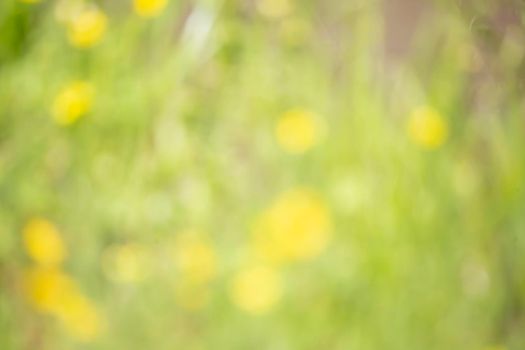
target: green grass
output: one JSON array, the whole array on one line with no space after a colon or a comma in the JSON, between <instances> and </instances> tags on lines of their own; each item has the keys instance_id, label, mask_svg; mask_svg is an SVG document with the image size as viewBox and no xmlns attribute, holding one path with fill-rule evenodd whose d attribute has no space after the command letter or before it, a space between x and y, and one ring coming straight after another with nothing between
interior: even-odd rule
<instances>
[{"instance_id":1,"label":"green grass","mask_svg":"<svg viewBox=\"0 0 525 350\"><path fill-rule=\"evenodd\" d=\"M419 27L414 50L402 62L387 65L383 60L381 7L377 2L297 1L294 13L282 19L266 19L245 1L173 1L160 17L146 20L134 14L128 1L99 2L109 19L108 29L99 45L83 51L68 44L64 27L53 15L55 0L29 5L10 0L0 3L0 349L295 349L482 350L501 345L510 350L524 349L525 250L524 136L522 91L518 83L523 51L512 35L497 49L489 49L480 68L475 70L475 54L483 55L478 38L452 4L440 3L438 18ZM331 213L333 240L321 256L279 268L284 281L282 298L266 315L254 316L238 308L229 297L230 281L249 257L250 232L256 217L282 193L299 185L315 189ZM27 221L35 216L47 218L57 226L70 253L63 267L104 315L107 329L91 342L78 342L53 317L37 312L23 295L23 271L33 265L22 244L22 230ZM187 310L174 292L180 277L164 262L164 246L186 228L207 232L217 253L217 276L209 283L210 301L200 310ZM321 142L304 155L290 155L279 148L274 136L275 124L284 112L299 107L316 113L324 122L327 131ZM134 241L152 252L154 262L145 281L129 284L114 283L104 274L100 260L108 246ZM50 106L61 87L75 79L90 80L97 90L91 111L69 127L54 124ZM405 128L412 110L423 104L439 110L449 128L447 141L436 150L427 150L412 142ZM187 24L188 13L203 21L213 19L209 34ZM206 40L196 45L201 34Z\"/></svg>"}]
</instances>

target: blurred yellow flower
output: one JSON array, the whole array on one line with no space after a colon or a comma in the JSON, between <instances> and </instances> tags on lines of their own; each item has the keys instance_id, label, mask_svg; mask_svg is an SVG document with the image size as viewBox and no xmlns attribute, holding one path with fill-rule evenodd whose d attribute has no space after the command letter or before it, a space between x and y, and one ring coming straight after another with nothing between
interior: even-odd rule
<instances>
[{"instance_id":1,"label":"blurred yellow flower","mask_svg":"<svg viewBox=\"0 0 525 350\"><path fill-rule=\"evenodd\" d=\"M446 140L448 134L448 130L446 122L442 116L435 109L425 106L415 108L408 122L408 133L413 142L427 149L435 149L441 146Z\"/></svg>"},{"instance_id":2,"label":"blurred yellow flower","mask_svg":"<svg viewBox=\"0 0 525 350\"><path fill-rule=\"evenodd\" d=\"M25 248L27 253L35 262L44 266L55 266L61 263L64 259L66 254L66 250L59 233L55 226L50 222L44 219L36 218L29 221L23 229L23 239Z\"/></svg>"},{"instance_id":3,"label":"blurred yellow flower","mask_svg":"<svg viewBox=\"0 0 525 350\"><path fill-rule=\"evenodd\" d=\"M57 268L34 267L24 273L23 280L24 290L29 302L38 310L52 315L63 321L65 328L76 338L87 341L93 339L100 332L102 323L100 315L94 306L86 297L82 295L75 282L68 276Z\"/></svg>"},{"instance_id":4,"label":"blurred yellow flower","mask_svg":"<svg viewBox=\"0 0 525 350\"><path fill-rule=\"evenodd\" d=\"M233 279L230 290L230 296L234 304L244 311L254 314L262 314L268 312L274 307L281 297L282 291L282 283L280 275L272 268L265 266L250 266L239 271Z\"/></svg>"},{"instance_id":5,"label":"blurred yellow flower","mask_svg":"<svg viewBox=\"0 0 525 350\"><path fill-rule=\"evenodd\" d=\"M182 275L182 277L194 283L207 283L216 275L216 258L214 250L210 243L199 234L185 233L183 232L177 237L174 254L174 258L178 268Z\"/></svg>"},{"instance_id":6,"label":"blurred yellow flower","mask_svg":"<svg viewBox=\"0 0 525 350\"><path fill-rule=\"evenodd\" d=\"M62 89L56 97L54 101L52 110L55 121L59 124L64 125L68 125L73 123L90 111L93 102L94 92L94 88L90 83L83 81L74 81Z\"/></svg>"},{"instance_id":7,"label":"blurred yellow flower","mask_svg":"<svg viewBox=\"0 0 525 350\"><path fill-rule=\"evenodd\" d=\"M301 110L294 110L286 113L280 118L276 126L275 135L278 143L283 150L292 154L300 154L306 152L318 143L321 135L321 126L315 116L309 112Z\"/></svg>"},{"instance_id":8,"label":"blurred yellow flower","mask_svg":"<svg viewBox=\"0 0 525 350\"><path fill-rule=\"evenodd\" d=\"M68 22L68 38L70 43L74 46L80 48L88 48L97 44L102 38L107 28L107 17L101 10L94 8L87 8L77 14Z\"/></svg>"},{"instance_id":9,"label":"blurred yellow flower","mask_svg":"<svg viewBox=\"0 0 525 350\"><path fill-rule=\"evenodd\" d=\"M25 293L30 303L38 310L53 314L59 313L65 295L69 293L76 288L74 282L66 275L57 268L51 268L35 267L25 272L23 281Z\"/></svg>"},{"instance_id":10,"label":"blurred yellow flower","mask_svg":"<svg viewBox=\"0 0 525 350\"><path fill-rule=\"evenodd\" d=\"M166 0L134 0L134 11L139 15L143 17L154 17L158 15L166 8L168 1Z\"/></svg>"},{"instance_id":11,"label":"blurred yellow flower","mask_svg":"<svg viewBox=\"0 0 525 350\"><path fill-rule=\"evenodd\" d=\"M128 243L126 244L118 245L109 247L103 254L101 263L103 271L107 277L109 279L114 282L123 283L135 283L140 282L145 279L150 271L151 263L151 255L147 248L141 245L134 243Z\"/></svg>"},{"instance_id":12,"label":"blurred yellow flower","mask_svg":"<svg viewBox=\"0 0 525 350\"><path fill-rule=\"evenodd\" d=\"M102 317L95 305L88 299L80 293L69 293L64 295L59 311L57 315L62 322L66 330L74 337L82 341L89 341L95 339L100 333L102 329L103 321Z\"/></svg>"},{"instance_id":13,"label":"blurred yellow flower","mask_svg":"<svg viewBox=\"0 0 525 350\"><path fill-rule=\"evenodd\" d=\"M256 5L257 9L261 15L268 18L275 19L281 18L286 16L290 14L293 10L293 6L290 0L257 0Z\"/></svg>"},{"instance_id":14,"label":"blurred yellow flower","mask_svg":"<svg viewBox=\"0 0 525 350\"><path fill-rule=\"evenodd\" d=\"M317 195L308 189L298 188L286 192L279 197L272 206L259 217L254 226L252 239L255 251L266 261L274 263L282 263L290 261L307 260L315 257L323 252L331 239L331 220L329 211Z\"/></svg>"}]
</instances>

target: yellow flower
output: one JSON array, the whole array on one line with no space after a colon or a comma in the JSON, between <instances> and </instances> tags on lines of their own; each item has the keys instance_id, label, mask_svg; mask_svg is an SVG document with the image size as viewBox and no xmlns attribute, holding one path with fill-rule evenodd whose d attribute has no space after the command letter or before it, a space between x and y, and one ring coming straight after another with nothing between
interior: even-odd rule
<instances>
[{"instance_id":1,"label":"yellow flower","mask_svg":"<svg viewBox=\"0 0 525 350\"><path fill-rule=\"evenodd\" d=\"M421 146L428 149L435 149L441 146L446 140L448 134L448 130L446 122L438 112L432 108L423 106L415 109L410 118L408 124L408 133L412 140L412 141Z\"/></svg>"},{"instance_id":2,"label":"yellow flower","mask_svg":"<svg viewBox=\"0 0 525 350\"><path fill-rule=\"evenodd\" d=\"M63 321L65 327L72 335L81 340L90 340L97 336L101 329L102 321L100 315L93 304L85 297L81 293L75 282L68 276L57 268L51 268L35 267L24 274L24 287L25 293L30 303L38 310L52 315Z\"/></svg>"},{"instance_id":3,"label":"yellow flower","mask_svg":"<svg viewBox=\"0 0 525 350\"><path fill-rule=\"evenodd\" d=\"M107 28L107 17L101 10L94 8L89 8L83 10L71 19L68 25L68 38L70 43L74 46L80 48L89 48L100 42Z\"/></svg>"},{"instance_id":4,"label":"yellow flower","mask_svg":"<svg viewBox=\"0 0 525 350\"><path fill-rule=\"evenodd\" d=\"M93 303L83 295L77 292L65 294L60 306L59 312L57 314L58 317L62 322L66 330L74 337L82 341L89 341L94 339L101 333L103 321L101 315Z\"/></svg>"},{"instance_id":5,"label":"yellow flower","mask_svg":"<svg viewBox=\"0 0 525 350\"><path fill-rule=\"evenodd\" d=\"M24 287L25 293L29 301L37 310L53 314L59 313L65 295L76 288L74 282L66 275L57 268L51 268L35 267L30 270L25 272L24 277Z\"/></svg>"},{"instance_id":6,"label":"yellow flower","mask_svg":"<svg viewBox=\"0 0 525 350\"><path fill-rule=\"evenodd\" d=\"M90 83L83 81L75 81L63 88L55 98L52 110L55 121L62 125L68 125L73 123L90 111L92 105L94 93L94 88Z\"/></svg>"},{"instance_id":7,"label":"yellow flower","mask_svg":"<svg viewBox=\"0 0 525 350\"><path fill-rule=\"evenodd\" d=\"M270 311L281 298L282 290L282 282L278 273L272 268L265 266L250 266L238 272L232 282L230 290L230 296L234 304L244 311L254 314L262 314Z\"/></svg>"},{"instance_id":8,"label":"yellow flower","mask_svg":"<svg viewBox=\"0 0 525 350\"><path fill-rule=\"evenodd\" d=\"M283 150L292 154L300 154L306 152L318 143L321 135L321 129L316 117L312 114L306 111L298 110L294 110L286 113L281 117L276 126L275 135L278 143Z\"/></svg>"},{"instance_id":9,"label":"yellow flower","mask_svg":"<svg viewBox=\"0 0 525 350\"><path fill-rule=\"evenodd\" d=\"M258 0L256 3L257 9L261 15L268 18L273 19L281 18L286 16L292 12L293 8L292 4L290 0Z\"/></svg>"},{"instance_id":10,"label":"yellow flower","mask_svg":"<svg viewBox=\"0 0 525 350\"><path fill-rule=\"evenodd\" d=\"M36 218L29 221L26 225L23 231L23 238L26 251L29 256L37 263L46 266L55 266L61 263L64 259L66 254L66 250L59 233L55 226L45 219Z\"/></svg>"},{"instance_id":11,"label":"yellow flower","mask_svg":"<svg viewBox=\"0 0 525 350\"><path fill-rule=\"evenodd\" d=\"M103 254L101 263L103 271L110 280L120 283L136 283L145 279L149 272L151 265L151 259L150 252L143 246L133 243L129 243L121 245L113 246L107 249Z\"/></svg>"},{"instance_id":12,"label":"yellow flower","mask_svg":"<svg viewBox=\"0 0 525 350\"><path fill-rule=\"evenodd\" d=\"M139 15L143 17L153 17L157 16L164 10L167 5L167 0L134 0L134 11Z\"/></svg>"},{"instance_id":13,"label":"yellow flower","mask_svg":"<svg viewBox=\"0 0 525 350\"><path fill-rule=\"evenodd\" d=\"M194 283L200 284L209 282L215 275L216 271L216 257L213 247L203 237L196 233L190 232L184 232L179 234L175 246L173 257L182 275L182 277Z\"/></svg>"},{"instance_id":14,"label":"yellow flower","mask_svg":"<svg viewBox=\"0 0 525 350\"><path fill-rule=\"evenodd\" d=\"M290 261L307 260L316 257L324 251L331 238L331 221L329 211L316 194L309 190L299 188L287 192L281 195L270 208L266 210L256 222L253 231L253 243L255 251L268 262L277 263L282 263Z\"/></svg>"}]
</instances>

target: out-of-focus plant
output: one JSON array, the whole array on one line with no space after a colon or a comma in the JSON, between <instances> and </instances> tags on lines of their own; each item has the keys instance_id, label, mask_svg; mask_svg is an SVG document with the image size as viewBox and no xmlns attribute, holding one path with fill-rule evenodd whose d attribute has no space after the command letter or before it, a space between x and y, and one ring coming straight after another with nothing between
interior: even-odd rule
<instances>
[{"instance_id":1,"label":"out-of-focus plant","mask_svg":"<svg viewBox=\"0 0 525 350\"><path fill-rule=\"evenodd\" d=\"M413 0L372 1L224 0L131 0L113 1L5 0L0 2L0 349L361 349L419 349L516 350L524 347L523 229L525 225L523 106L521 96L524 55L521 17L512 15L521 6L512 2L417 2Z\"/></svg>"}]
</instances>

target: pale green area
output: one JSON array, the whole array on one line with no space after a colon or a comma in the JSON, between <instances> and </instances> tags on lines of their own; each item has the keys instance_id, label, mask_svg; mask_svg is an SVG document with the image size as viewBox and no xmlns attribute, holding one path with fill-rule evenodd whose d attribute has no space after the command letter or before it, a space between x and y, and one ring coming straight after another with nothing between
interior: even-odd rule
<instances>
[{"instance_id":1,"label":"pale green area","mask_svg":"<svg viewBox=\"0 0 525 350\"><path fill-rule=\"evenodd\" d=\"M304 1L291 17L304 21L310 29L288 37L282 33L286 20L266 20L242 1L173 2L158 19L144 20L134 16L127 1L100 1L110 20L108 33L99 46L82 52L67 45L63 26L53 18L53 0L31 5L0 1L0 349L218 349L481 350L501 343L513 350L525 348L525 227L523 91L517 83L523 45L507 41L489 58L498 75L474 84L471 25L449 3L442 2L438 21L425 23L417 30L417 48L404 65L383 67L381 49L381 24L379 6L369 1ZM286 283L283 300L270 314L255 318L237 309L227 297L228 281L238 266L254 218L282 191L299 185L313 188L322 194L333 215L334 239L326 253L313 261L296 264L283 271ZM38 314L26 304L19 287L22 270L31 264L22 249L20 231L27 219L36 215L48 218L60 228L71 254L64 268L75 277L84 291L101 307L108 319L108 331L97 341L87 344L76 343L52 319ZM136 286L117 285L106 279L100 267L100 255L110 244L131 241L155 248L187 226L209 232L219 255L219 276L213 283L212 303L199 313L180 308L166 274L157 274ZM295 106L311 110L326 119L325 141L303 156L288 156L280 150L273 137L274 123L282 113ZM50 105L59 89L73 79L89 79L97 87L94 110L69 129L55 125L50 115ZM422 104L432 105L447 119L450 137L442 148L429 152L410 142L404 128L411 109ZM201 25L182 20L190 10ZM210 18L213 22L209 36L203 29Z\"/></svg>"}]
</instances>

